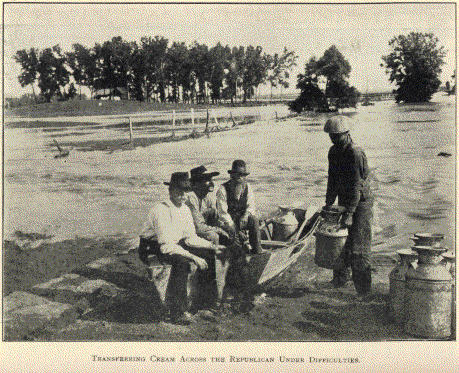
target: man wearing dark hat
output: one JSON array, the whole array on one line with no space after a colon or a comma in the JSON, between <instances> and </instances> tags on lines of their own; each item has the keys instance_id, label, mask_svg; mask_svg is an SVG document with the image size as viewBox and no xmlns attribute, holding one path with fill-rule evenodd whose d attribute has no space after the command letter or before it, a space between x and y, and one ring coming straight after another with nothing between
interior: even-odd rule
<instances>
[{"instance_id":1,"label":"man wearing dark hat","mask_svg":"<svg viewBox=\"0 0 459 373\"><path fill-rule=\"evenodd\" d=\"M245 178L248 174L245 161L241 160L235 160L232 165L232 169L227 171L230 175L230 180L224 183L219 189L217 193L217 210L219 215L219 219L223 222L225 230L233 237L235 237L236 241L240 240L240 230L249 230L249 240L251 247L251 254L257 254L262 252L261 245L259 222L256 216L256 210L253 190Z\"/></svg>"},{"instance_id":2,"label":"man wearing dark hat","mask_svg":"<svg viewBox=\"0 0 459 373\"><path fill-rule=\"evenodd\" d=\"M190 170L190 179L192 191L188 193L186 202L192 214L196 230L198 236L212 242L217 245L220 243L220 238L229 239L228 233L218 226L215 195L213 193L214 185L212 181L213 177L219 175L219 172L206 172L207 168L203 165ZM201 301L200 307L207 308L214 308L218 303L222 296L225 282L226 271L228 266L224 257L216 257L208 261L210 271L213 271L213 276L208 278L201 277L202 283L199 285L207 290L202 292L204 297ZM225 241L226 245L229 242Z\"/></svg>"},{"instance_id":3,"label":"man wearing dark hat","mask_svg":"<svg viewBox=\"0 0 459 373\"><path fill-rule=\"evenodd\" d=\"M219 172L205 172L208 170L203 165L190 170L190 179L192 190L192 192L188 193L186 202L192 213L195 225L197 235L207 240L219 244L219 235L228 237L228 234L219 225L217 214L216 201L215 195L213 194L214 186L212 178L219 175Z\"/></svg>"},{"instance_id":4,"label":"man wearing dark hat","mask_svg":"<svg viewBox=\"0 0 459 373\"><path fill-rule=\"evenodd\" d=\"M193 266L197 266L199 274L206 277L212 276L212 272L209 273L209 266L205 258L212 258L219 249L218 246L197 236L190 208L185 204L187 192L191 191L188 173L182 172L172 173L170 182L164 182L169 188L169 200L156 204L150 211L140 236L139 258L148 265L148 255L156 255L160 262L172 265L171 273L166 295L166 301L170 309L171 321L182 324L187 324L191 322L191 316L188 312L188 296L187 291L190 279L189 275L193 270Z\"/></svg>"}]
</instances>

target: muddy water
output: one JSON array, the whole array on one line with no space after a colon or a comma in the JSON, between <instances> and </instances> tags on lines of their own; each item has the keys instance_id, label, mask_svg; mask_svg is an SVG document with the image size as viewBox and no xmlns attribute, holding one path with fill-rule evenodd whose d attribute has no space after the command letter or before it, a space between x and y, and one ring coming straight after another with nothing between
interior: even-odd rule
<instances>
[{"instance_id":1,"label":"muddy water","mask_svg":"<svg viewBox=\"0 0 459 373\"><path fill-rule=\"evenodd\" d=\"M221 173L216 179L217 185L227 179L232 160L239 157L246 160L250 171L249 180L254 187L260 213L268 212L282 204L298 201L309 201L319 205L323 204L327 178L327 153L331 143L322 130L326 115L309 118L304 117L275 122L272 114L260 113L263 120L233 130L213 134L210 138L204 137L177 142L162 143L127 151L122 150L82 152L76 146L67 158L55 159L56 150L50 145L55 137L61 142L76 142L80 137L99 138L121 137L111 128L102 126L90 128L82 126L5 130L5 212L4 227L6 239L16 230L51 234L56 241L68 238L121 234L134 237L138 232L151 205L166 196L166 188L163 184L171 172L185 170L202 164ZM390 251L410 244L409 236L423 229L447 234L447 245L453 248L455 240L455 98L437 95L432 103L421 105L397 105L393 102L377 102L374 106L360 107L352 114L356 123L351 134L355 143L364 148L377 179L377 197L375 223L377 230L375 249ZM451 157L438 156L439 152L450 153ZM59 132L68 136L58 137Z\"/></svg>"}]
</instances>

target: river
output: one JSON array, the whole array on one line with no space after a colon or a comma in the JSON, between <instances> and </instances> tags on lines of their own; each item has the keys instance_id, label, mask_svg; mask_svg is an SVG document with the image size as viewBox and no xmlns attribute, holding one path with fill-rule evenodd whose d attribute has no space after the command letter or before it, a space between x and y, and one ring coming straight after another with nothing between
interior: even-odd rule
<instances>
[{"instance_id":1,"label":"river","mask_svg":"<svg viewBox=\"0 0 459 373\"><path fill-rule=\"evenodd\" d=\"M246 159L250 171L249 180L254 187L260 214L270 211L280 204L308 201L317 205L323 205L327 178L327 153L331 144L322 127L328 115L304 116L277 122L273 119L275 108L264 108L259 121L233 130L211 134L210 138L204 137L182 141L156 144L125 151L80 151L77 140L88 137L95 139L115 137L113 128L104 126L58 128L54 127L4 129L4 234L7 239L17 230L47 234L55 240L89 236L97 237L119 234L135 238L151 205L166 196L167 191L163 183L173 171L188 170L201 164L221 173L215 180L218 185L227 179L232 160L239 158ZM392 101L376 102L374 106L359 107L352 115L355 124L351 132L354 142L365 150L376 179L375 231L380 237L374 247L381 250L393 250L410 244L410 236L417 231L441 232L446 235L446 243L451 249L455 246L456 148L455 97L437 94L429 104L399 105ZM61 143L74 145L69 157L55 159L56 149L52 146L53 138ZM278 108L278 116L287 114L285 109ZM122 133L127 138L126 129Z\"/></svg>"}]
</instances>

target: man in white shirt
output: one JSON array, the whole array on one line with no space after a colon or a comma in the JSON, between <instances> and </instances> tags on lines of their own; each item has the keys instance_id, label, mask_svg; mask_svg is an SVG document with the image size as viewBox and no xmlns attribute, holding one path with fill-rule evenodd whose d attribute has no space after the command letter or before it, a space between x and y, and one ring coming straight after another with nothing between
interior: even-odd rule
<instances>
[{"instance_id":1,"label":"man in white shirt","mask_svg":"<svg viewBox=\"0 0 459 373\"><path fill-rule=\"evenodd\" d=\"M209 262L214 260L215 253L219 253L219 246L197 236L192 216L190 210L186 204L186 193L191 190L188 173L182 172L172 173L170 182L164 182L169 188L169 200L156 204L150 211L140 236L139 258L148 265L148 255L156 255L160 262L172 265L171 273L166 296L166 302L170 307L171 321L182 324L190 324L191 316L188 312L188 296L187 292L189 277L189 273L193 270L192 266L196 265L200 272L198 277L215 278L215 272L209 271ZM200 289L197 289L198 294Z\"/></svg>"}]
</instances>

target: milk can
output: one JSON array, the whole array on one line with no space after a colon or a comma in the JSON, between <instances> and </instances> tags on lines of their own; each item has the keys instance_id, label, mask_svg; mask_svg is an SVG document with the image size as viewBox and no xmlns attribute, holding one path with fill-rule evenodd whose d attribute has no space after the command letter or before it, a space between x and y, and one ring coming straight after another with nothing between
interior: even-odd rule
<instances>
[{"instance_id":1,"label":"milk can","mask_svg":"<svg viewBox=\"0 0 459 373\"><path fill-rule=\"evenodd\" d=\"M405 314L406 308L404 303L405 301L405 276L408 270L417 259L418 254L410 249L403 249L396 252L400 256L400 260L394 269L390 272L389 277L390 290L389 293L389 311L395 322L401 325L405 320Z\"/></svg>"},{"instance_id":2,"label":"milk can","mask_svg":"<svg viewBox=\"0 0 459 373\"><path fill-rule=\"evenodd\" d=\"M451 336L454 340L456 336L456 286L455 281L456 277L455 272L455 255L453 251L449 251L441 255L445 258L442 262L443 262L446 268L450 273L453 279L452 282L452 304L451 311L452 309L451 326Z\"/></svg>"},{"instance_id":3,"label":"milk can","mask_svg":"<svg viewBox=\"0 0 459 373\"><path fill-rule=\"evenodd\" d=\"M294 214L293 209L287 206L281 205L283 206L279 206L280 215L276 217L273 221L273 239L277 241L285 241L289 239L296 230L298 226L298 222Z\"/></svg>"},{"instance_id":4,"label":"milk can","mask_svg":"<svg viewBox=\"0 0 459 373\"><path fill-rule=\"evenodd\" d=\"M405 292L406 316L405 331L412 335L423 337L440 339L450 337L451 333L452 282L452 276L441 263L442 258L441 254L448 250L444 248L428 246L413 246L412 249L418 253L418 264L416 268L410 267L406 273Z\"/></svg>"},{"instance_id":5,"label":"milk can","mask_svg":"<svg viewBox=\"0 0 459 373\"><path fill-rule=\"evenodd\" d=\"M339 206L334 206L322 210L323 221L319 225L315 233L316 239L315 264L320 267L330 269L334 269L336 261L340 254L348 236L348 230L341 227L340 220L343 214L347 210L343 207Z\"/></svg>"},{"instance_id":6,"label":"milk can","mask_svg":"<svg viewBox=\"0 0 459 373\"><path fill-rule=\"evenodd\" d=\"M410 238L414 241L414 246L428 246L439 247L441 246L441 242L444 238L444 235L439 233L421 232L419 232L414 234L414 236Z\"/></svg>"}]
</instances>

